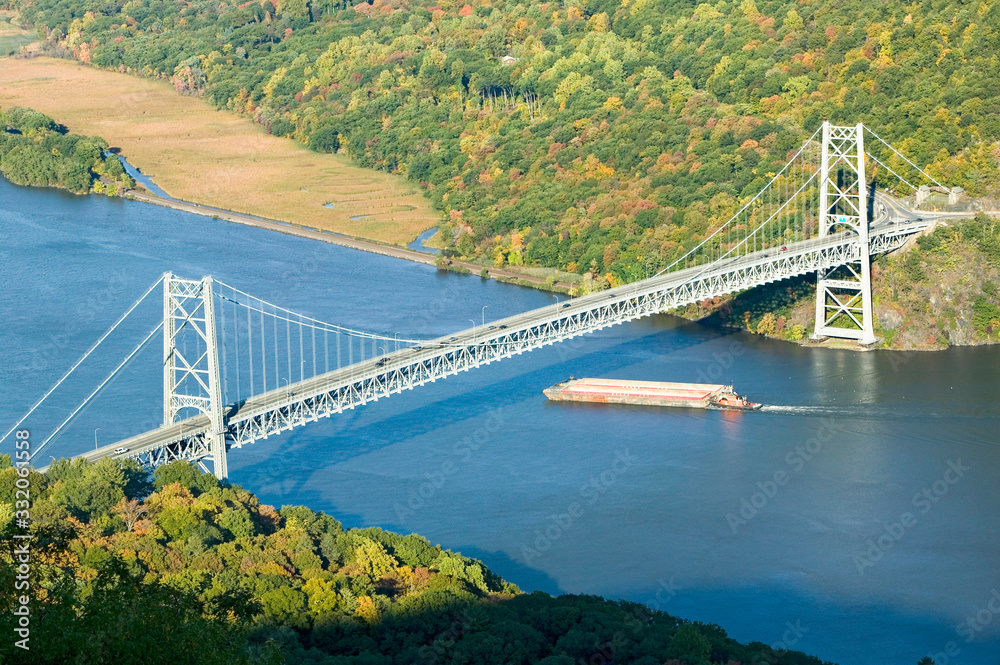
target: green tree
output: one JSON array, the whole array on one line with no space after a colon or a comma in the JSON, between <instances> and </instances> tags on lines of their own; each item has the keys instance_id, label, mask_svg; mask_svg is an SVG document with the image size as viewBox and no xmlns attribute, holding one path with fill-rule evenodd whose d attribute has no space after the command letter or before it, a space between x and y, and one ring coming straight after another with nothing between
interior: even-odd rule
<instances>
[{"instance_id":1,"label":"green tree","mask_svg":"<svg viewBox=\"0 0 1000 665\"><path fill-rule=\"evenodd\" d=\"M334 153L338 151L340 147L339 131L332 125L327 124L322 126L313 132L309 139L309 147L316 151L328 153Z\"/></svg>"},{"instance_id":2,"label":"green tree","mask_svg":"<svg viewBox=\"0 0 1000 665\"><path fill-rule=\"evenodd\" d=\"M668 643L667 652L670 658L675 658L688 665L709 665L712 648L711 641L695 626L691 624L685 624L679 627Z\"/></svg>"}]
</instances>

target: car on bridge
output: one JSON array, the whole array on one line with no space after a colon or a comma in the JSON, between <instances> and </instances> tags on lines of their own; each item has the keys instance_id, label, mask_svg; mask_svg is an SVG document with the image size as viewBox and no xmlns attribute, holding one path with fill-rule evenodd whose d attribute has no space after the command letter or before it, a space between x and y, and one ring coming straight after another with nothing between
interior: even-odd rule
<instances>
[{"instance_id":1,"label":"car on bridge","mask_svg":"<svg viewBox=\"0 0 1000 665\"><path fill-rule=\"evenodd\" d=\"M114 449L114 453L117 454L122 454L128 452L129 448L125 447L119 447Z\"/></svg>"}]
</instances>

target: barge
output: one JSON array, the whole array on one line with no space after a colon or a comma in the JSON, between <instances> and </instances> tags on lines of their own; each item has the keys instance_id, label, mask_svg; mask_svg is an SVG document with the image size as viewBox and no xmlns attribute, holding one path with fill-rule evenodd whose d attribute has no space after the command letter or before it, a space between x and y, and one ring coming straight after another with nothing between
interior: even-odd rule
<instances>
[{"instance_id":1,"label":"barge","mask_svg":"<svg viewBox=\"0 0 1000 665\"><path fill-rule=\"evenodd\" d=\"M731 385L643 381L583 378L571 379L544 390L543 394L549 399L555 401L575 401L600 403L705 408L746 411L760 409L762 404L750 402L744 397L735 393Z\"/></svg>"}]
</instances>

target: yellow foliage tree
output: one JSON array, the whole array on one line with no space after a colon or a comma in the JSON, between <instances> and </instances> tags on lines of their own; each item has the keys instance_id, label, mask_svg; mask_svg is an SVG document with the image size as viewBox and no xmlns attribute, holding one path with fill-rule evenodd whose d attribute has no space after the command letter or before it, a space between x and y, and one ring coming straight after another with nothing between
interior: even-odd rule
<instances>
[{"instance_id":1,"label":"yellow foliage tree","mask_svg":"<svg viewBox=\"0 0 1000 665\"><path fill-rule=\"evenodd\" d=\"M609 18L606 12L601 12L596 14L589 19L588 24L589 28L594 32L603 34L608 32L610 28L610 23Z\"/></svg>"},{"instance_id":2,"label":"yellow foliage tree","mask_svg":"<svg viewBox=\"0 0 1000 665\"><path fill-rule=\"evenodd\" d=\"M758 334L773 335L776 331L776 319L773 313L767 311L758 324L756 330Z\"/></svg>"},{"instance_id":3,"label":"yellow foliage tree","mask_svg":"<svg viewBox=\"0 0 1000 665\"><path fill-rule=\"evenodd\" d=\"M357 598L357 608L354 615L370 624L375 624L379 619L379 611L371 596L365 595Z\"/></svg>"}]
</instances>

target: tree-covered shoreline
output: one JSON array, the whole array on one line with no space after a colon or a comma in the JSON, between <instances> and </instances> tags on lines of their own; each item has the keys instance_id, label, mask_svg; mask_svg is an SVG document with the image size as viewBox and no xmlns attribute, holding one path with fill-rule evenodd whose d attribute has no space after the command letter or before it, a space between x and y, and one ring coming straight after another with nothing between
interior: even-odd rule
<instances>
[{"instance_id":1,"label":"tree-covered shoreline","mask_svg":"<svg viewBox=\"0 0 1000 665\"><path fill-rule=\"evenodd\" d=\"M38 28L48 50L108 69L170 80L181 93L201 95L219 107L251 116L269 131L323 151L342 147L361 165L402 173L421 184L448 218L442 227L450 254L505 265L539 265L590 274L596 287L637 279L688 250L758 189L823 118L852 125L862 119L926 169L975 195L995 194L1000 176L1000 64L990 55L1000 48L998 4L939 3L915 8L896 0L874 7L846 4L747 0L694 5L665 0L588 0L542 3L482 0L475 3L318 0L253 1L245 3L135 1L123 4L64 0L10 0L24 20Z\"/></svg>"},{"instance_id":2,"label":"tree-covered shoreline","mask_svg":"<svg viewBox=\"0 0 1000 665\"><path fill-rule=\"evenodd\" d=\"M900 250L877 258L872 267L873 301L876 334L880 339L873 348L913 350L937 350L950 347L1000 343L1000 220L980 214L971 219L956 219L938 225ZM710 324L737 328L788 341L809 343L807 336L813 325L815 306L815 276L807 275L748 290L731 298L718 298L687 307L682 313L689 318L701 319Z\"/></svg>"},{"instance_id":3,"label":"tree-covered shoreline","mask_svg":"<svg viewBox=\"0 0 1000 665\"><path fill-rule=\"evenodd\" d=\"M685 621L636 603L616 602L590 596L524 594L479 562L433 545L416 534L401 536L378 528L346 529L334 518L298 505L274 509L243 488L218 481L181 461L158 468L151 478L133 462L107 458L92 464L82 460L57 460L44 473L30 472L32 557L31 651L17 652L11 640L0 642L0 657L22 663L257 665L387 665L391 663L542 663L556 665L598 661L641 665L731 663L782 665L823 665L819 659L797 652L776 650L757 642L743 645L729 638L719 626ZM0 457L0 605L0 629L11 635L16 604L14 543L17 470L5 454Z\"/></svg>"},{"instance_id":4,"label":"tree-covered shoreline","mask_svg":"<svg viewBox=\"0 0 1000 665\"><path fill-rule=\"evenodd\" d=\"M58 187L77 194L90 192L123 195L126 190L135 187L135 182L125 171L120 159L115 155L107 153L108 145L104 139L69 133L65 127L43 113L25 107L11 107L0 111L0 172L13 183L25 186Z\"/></svg>"}]
</instances>

